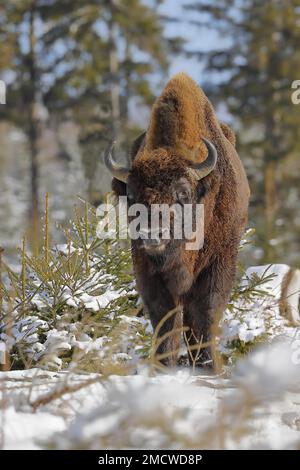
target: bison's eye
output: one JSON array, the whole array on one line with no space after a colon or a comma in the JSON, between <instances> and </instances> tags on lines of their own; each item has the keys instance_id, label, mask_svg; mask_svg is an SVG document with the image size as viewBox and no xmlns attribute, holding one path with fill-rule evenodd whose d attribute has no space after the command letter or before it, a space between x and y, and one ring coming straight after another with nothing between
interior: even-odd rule
<instances>
[{"instance_id":1,"label":"bison's eye","mask_svg":"<svg viewBox=\"0 0 300 470\"><path fill-rule=\"evenodd\" d=\"M177 192L177 199L178 201L183 203L188 202L189 198L189 192L185 190L181 190Z\"/></svg>"}]
</instances>

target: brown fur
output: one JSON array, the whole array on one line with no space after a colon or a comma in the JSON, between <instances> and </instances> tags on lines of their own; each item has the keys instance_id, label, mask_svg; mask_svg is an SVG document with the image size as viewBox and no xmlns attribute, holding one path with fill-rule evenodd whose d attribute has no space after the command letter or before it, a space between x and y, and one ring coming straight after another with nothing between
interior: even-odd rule
<instances>
[{"instance_id":1,"label":"brown fur","mask_svg":"<svg viewBox=\"0 0 300 470\"><path fill-rule=\"evenodd\" d=\"M228 301L235 276L238 247L247 219L249 189L244 169L235 149L235 137L233 131L226 124L220 124L208 99L194 81L184 74L178 74L170 80L153 107L148 131L138 138L132 149L132 164L127 189L134 192L136 202L148 204L159 203L173 204L174 200L174 192L180 178L185 178L191 190L191 203L204 203L205 213L205 238L203 250L195 251L187 251L183 242L174 239L168 246L164 254L157 257L151 257L142 249L137 240L132 243L132 255L138 287L149 313L154 329L165 314L176 307L181 307L183 314L183 325L190 329L189 342L190 346L200 341L208 341L211 336L211 327L216 315L223 311ZM204 137L213 142L218 152L217 165L211 174L199 181L192 178L186 171L191 162L200 162L206 158L207 150L200 137ZM174 333L160 345L159 352L163 353L170 352L171 359L175 360L174 350L178 349L180 335ZM161 335L171 331L180 321L179 312L176 317L168 320L160 331ZM114 180L113 189L119 194L126 194L126 185ZM210 357L209 349L204 349L196 361L201 363Z\"/></svg>"}]
</instances>

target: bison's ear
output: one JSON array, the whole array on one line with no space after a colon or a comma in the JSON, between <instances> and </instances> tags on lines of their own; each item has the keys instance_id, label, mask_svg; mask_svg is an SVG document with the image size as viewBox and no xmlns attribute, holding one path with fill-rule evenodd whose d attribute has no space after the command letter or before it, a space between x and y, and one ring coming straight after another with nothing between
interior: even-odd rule
<instances>
[{"instance_id":1,"label":"bison's ear","mask_svg":"<svg viewBox=\"0 0 300 470\"><path fill-rule=\"evenodd\" d=\"M113 177L111 185L112 190L116 195L117 197L122 196L126 196L127 193L126 188L126 184L123 182Z\"/></svg>"},{"instance_id":2,"label":"bison's ear","mask_svg":"<svg viewBox=\"0 0 300 470\"><path fill-rule=\"evenodd\" d=\"M220 123L222 131L225 136L234 147L236 146L236 137L234 132L229 125L226 124L222 122L223 123Z\"/></svg>"},{"instance_id":3,"label":"bison's ear","mask_svg":"<svg viewBox=\"0 0 300 470\"><path fill-rule=\"evenodd\" d=\"M130 154L131 161L133 161L139 151L144 148L146 139L146 132L144 132L137 138L136 138L131 147Z\"/></svg>"},{"instance_id":4,"label":"bison's ear","mask_svg":"<svg viewBox=\"0 0 300 470\"><path fill-rule=\"evenodd\" d=\"M135 139L131 147L129 157L132 162L139 151L141 149L144 147L145 143L146 132L143 132L140 136ZM118 196L126 196L127 192L126 191L126 184L116 178L112 178L112 184L111 186L114 193Z\"/></svg>"}]
</instances>

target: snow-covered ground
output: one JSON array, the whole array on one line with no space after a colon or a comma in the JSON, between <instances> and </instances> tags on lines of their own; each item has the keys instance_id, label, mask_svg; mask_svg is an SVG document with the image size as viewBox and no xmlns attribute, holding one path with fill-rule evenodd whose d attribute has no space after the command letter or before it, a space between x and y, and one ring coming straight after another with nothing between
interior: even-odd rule
<instances>
[{"instance_id":1,"label":"snow-covered ground","mask_svg":"<svg viewBox=\"0 0 300 470\"><path fill-rule=\"evenodd\" d=\"M134 335L140 335L139 329L133 328L129 336L125 325L147 321L142 318L121 316L120 329L124 330L123 349L115 354L122 362L113 360L119 370L118 375L110 370L103 374L74 372L74 362L70 362L67 370L61 370L63 362L58 355L76 345L84 355L94 349L99 353L89 359L95 362L105 356L105 343L103 335L95 339L75 335L77 327L82 329L82 322L70 323L71 329L58 331L47 326L46 340L41 346L48 351L47 362L27 370L4 372L0 373L0 448L11 449L118 449L123 448L152 449L207 449L214 448L237 449L251 448L300 449L300 362L299 287L297 279L292 282L292 290L283 298L283 285L290 268L285 265L250 268L241 282L238 294L224 315L219 346L223 355L228 357L228 364L223 367L221 375L212 375L200 370L193 371L187 367L175 370L165 370L163 374L155 372L149 361L138 360L139 344L135 344ZM28 327L30 334L26 336L28 348L41 343L34 326L41 327L38 316L21 319L21 332ZM282 311L283 301L293 300L285 317ZM15 346L18 346L19 328L16 323ZM51 367L57 366L57 372L46 371L51 359ZM83 302L81 291L79 301L75 294L71 302ZM89 370L100 370L94 362ZM7 345L10 338L0 337ZM254 353L245 354L254 347ZM89 294L89 304L93 294Z\"/></svg>"},{"instance_id":2,"label":"snow-covered ground","mask_svg":"<svg viewBox=\"0 0 300 470\"><path fill-rule=\"evenodd\" d=\"M7 449L25 449L56 448L60 449L143 448L255 448L294 449L300 447L300 336L292 343L280 342L257 351L239 363L232 374L217 376L200 374L193 376L188 368L161 375L152 376L147 369L138 370L136 375L102 377L96 374L73 374L69 372L52 373L37 369L7 372L1 375L1 435L3 447Z\"/></svg>"}]
</instances>

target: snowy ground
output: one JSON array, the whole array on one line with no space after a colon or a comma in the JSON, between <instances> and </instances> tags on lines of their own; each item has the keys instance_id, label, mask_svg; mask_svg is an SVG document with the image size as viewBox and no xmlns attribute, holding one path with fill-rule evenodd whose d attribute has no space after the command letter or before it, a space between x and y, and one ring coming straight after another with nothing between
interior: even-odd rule
<instances>
[{"instance_id":1,"label":"snowy ground","mask_svg":"<svg viewBox=\"0 0 300 470\"><path fill-rule=\"evenodd\" d=\"M119 449L126 448L149 449L212 449L216 448L235 449L300 449L300 350L299 285L296 277L285 300L289 302L287 315L282 315L282 283L290 267L283 265L256 268L248 271L240 287L239 295L225 314L222 323L223 331L220 341L220 350L228 359L228 365L223 367L222 375L207 375L202 371L193 371L187 367L158 374L151 367L151 362L129 361L131 353L122 353L119 375L87 373L74 373L74 363L69 363L69 370L47 371L50 359L42 366L20 371L0 372L0 449ZM70 323L72 331L49 330L46 342L42 346L49 351L52 363L60 368L63 363L58 354L72 346L75 340L74 327L82 328L82 322ZM102 337L94 340L87 336L84 344L93 344L102 358L105 348ZM256 347L255 351L238 360L247 345ZM31 321L28 347L35 343L31 339L35 323ZM127 323L145 320L123 316ZM59 347L54 348L50 338L57 339ZM84 351L82 340L75 343ZM88 370L99 370L96 363ZM124 328L126 340L129 344L128 334Z\"/></svg>"},{"instance_id":2,"label":"snowy ground","mask_svg":"<svg viewBox=\"0 0 300 470\"><path fill-rule=\"evenodd\" d=\"M300 448L300 344L277 343L258 351L239 363L231 376L192 375L189 369L179 370L171 374L150 376L145 369L139 370L137 375L101 377L96 374L75 375L69 372L50 373L39 369L8 372L1 375L1 388L2 410L1 414L2 446L7 449L27 449L56 448L60 449L145 448L256 448L292 449Z\"/></svg>"}]
</instances>

